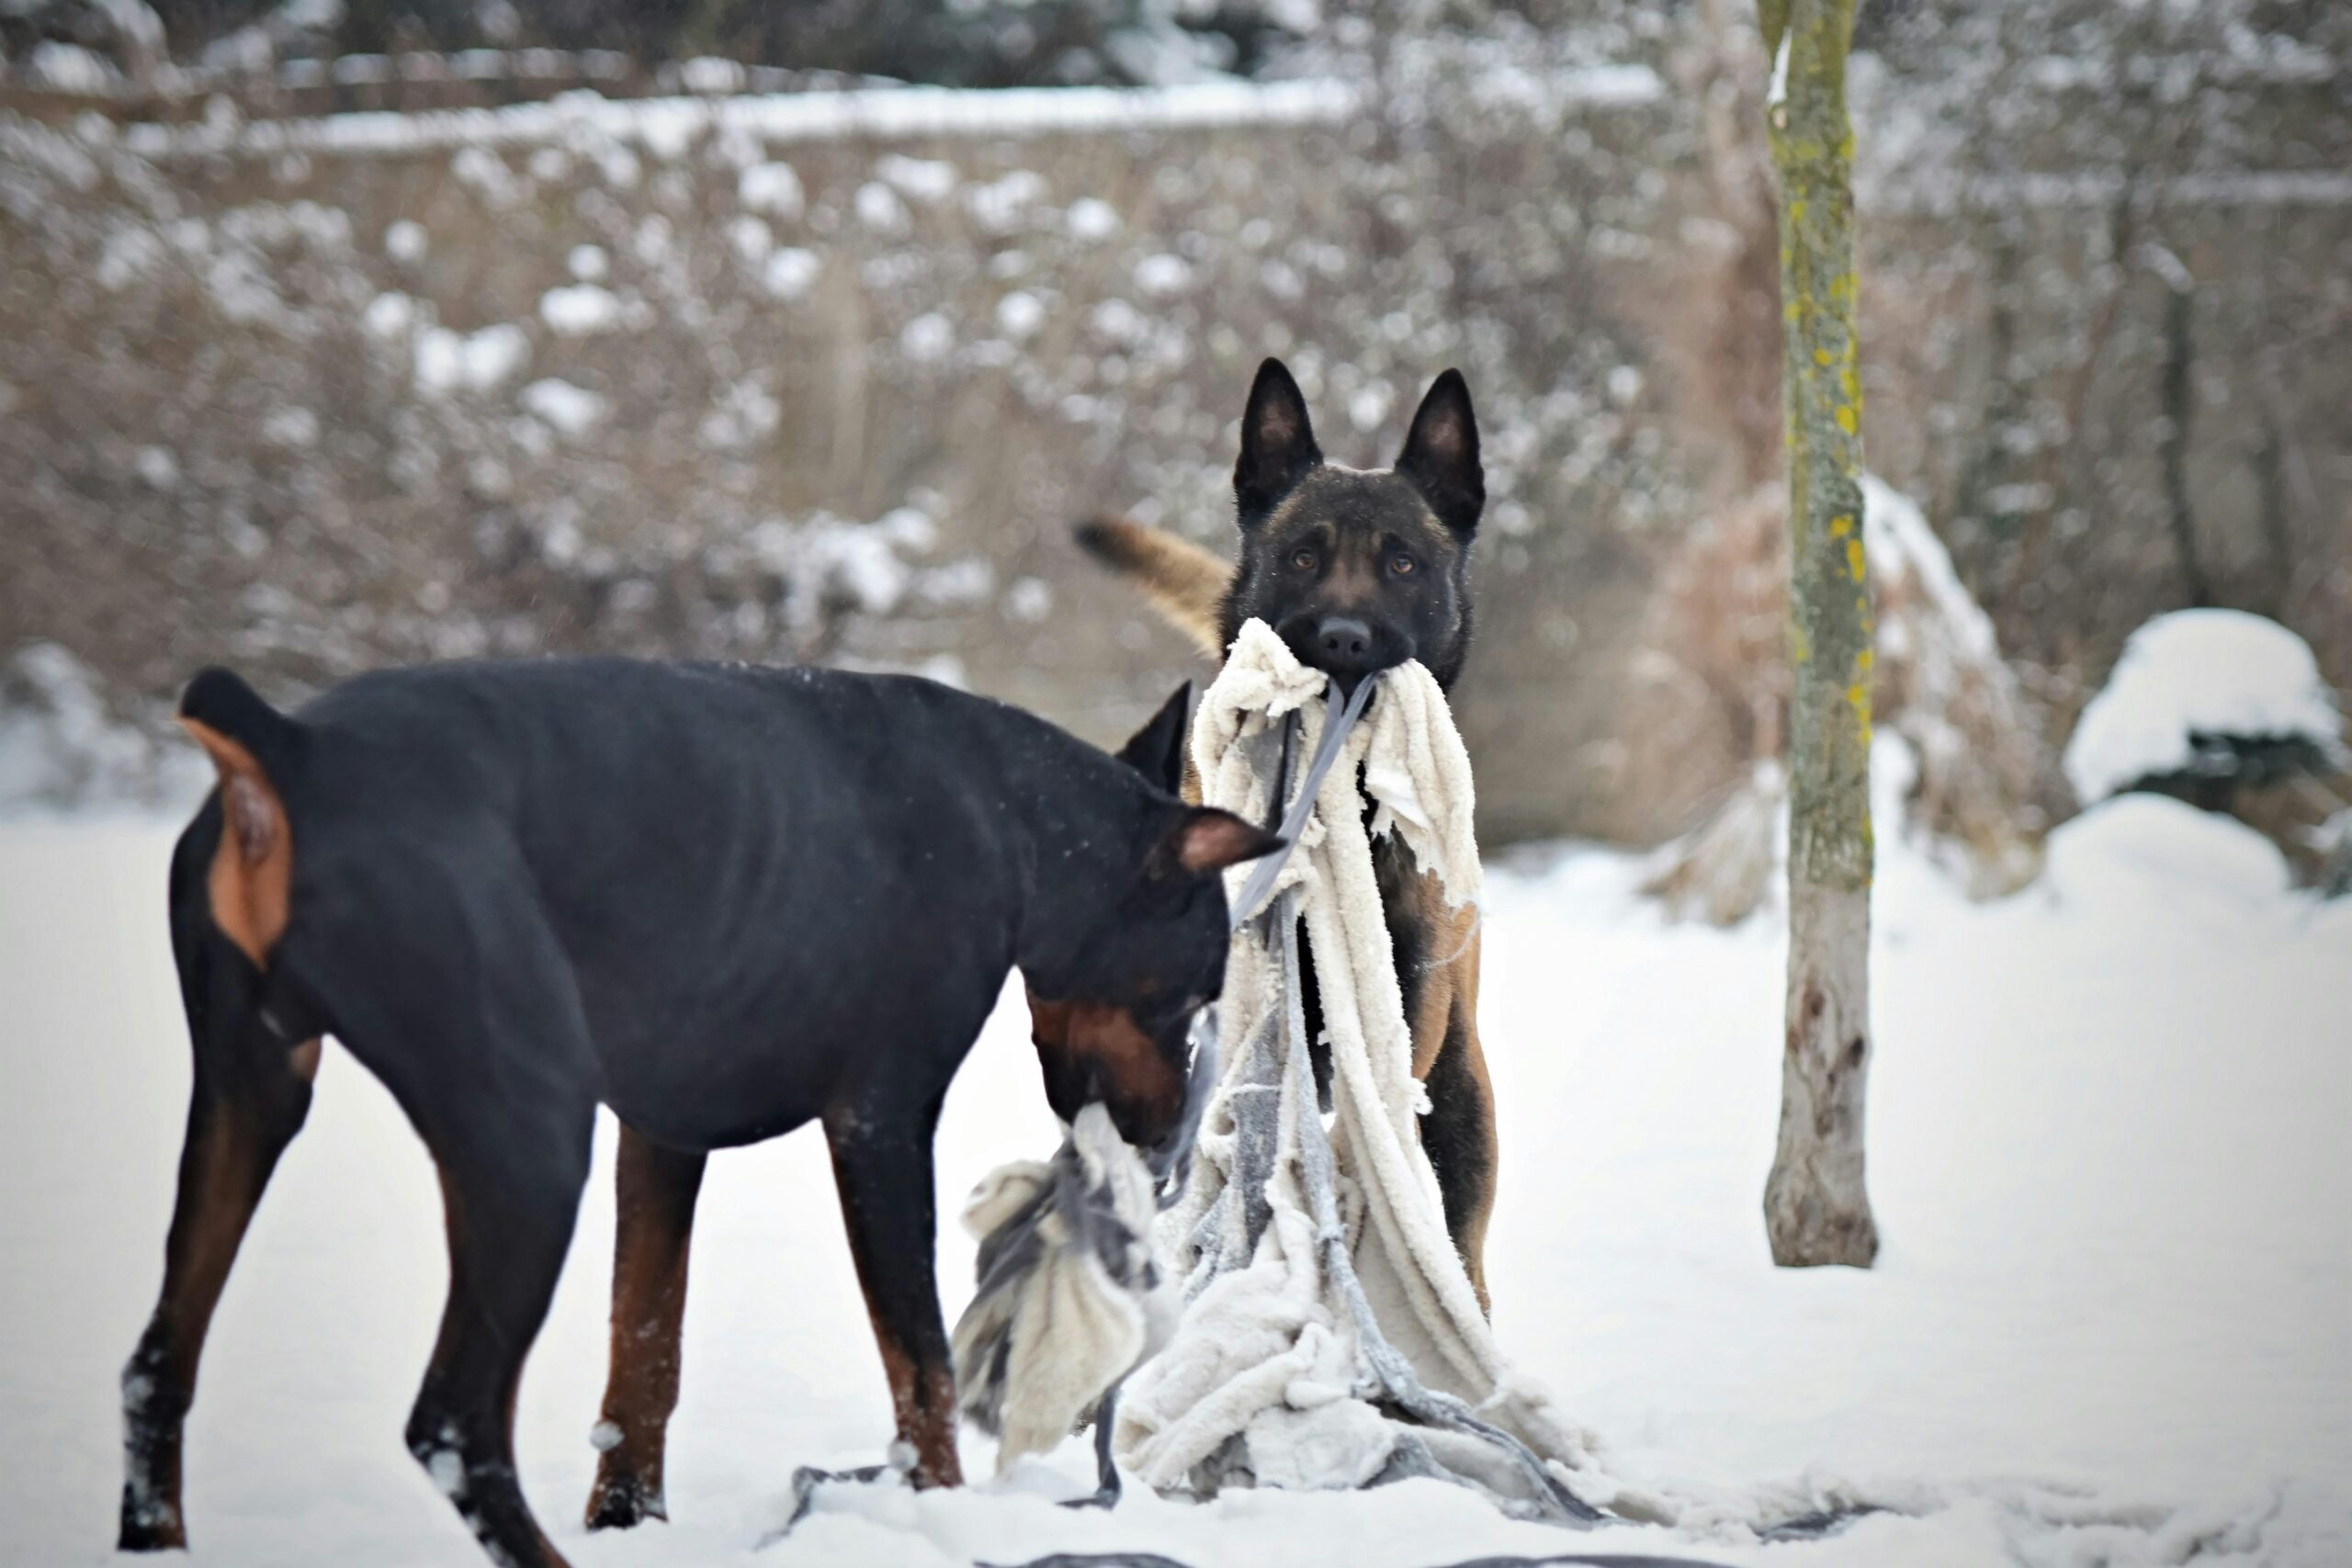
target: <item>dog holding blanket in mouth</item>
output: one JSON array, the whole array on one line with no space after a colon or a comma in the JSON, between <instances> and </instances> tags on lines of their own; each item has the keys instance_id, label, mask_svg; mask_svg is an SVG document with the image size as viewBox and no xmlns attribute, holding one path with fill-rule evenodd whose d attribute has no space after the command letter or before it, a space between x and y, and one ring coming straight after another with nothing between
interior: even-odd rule
<instances>
[{"instance_id":1,"label":"dog holding blanket in mouth","mask_svg":"<svg viewBox=\"0 0 2352 1568\"><path fill-rule=\"evenodd\" d=\"M1165 616L1221 661L1247 621L1262 620L1304 667L1328 674L1346 692L1367 674L1417 660L1450 693L1467 656L1474 621L1469 561L1486 497L1477 428L1465 381L1455 369L1440 375L1419 407L1393 468L1365 471L1327 461L1317 445L1303 394L1285 367L1271 358L1261 367L1246 403L1234 479L1240 552L1231 564L1168 532L1120 519L1081 525L1078 540L1092 556L1136 584ZM1455 907L1401 844L1386 836L1374 842L1374 865L1412 1042L1412 1075L1425 1084L1430 1105L1418 1128L1442 1194L1446 1224L1482 1303L1487 1300L1482 1252L1498 1171L1493 1091L1476 1021L1479 950L1475 910ZM1309 1039L1320 1033L1308 944ZM1328 1098L1329 1066L1317 1051L1317 1072Z\"/></svg>"}]
</instances>

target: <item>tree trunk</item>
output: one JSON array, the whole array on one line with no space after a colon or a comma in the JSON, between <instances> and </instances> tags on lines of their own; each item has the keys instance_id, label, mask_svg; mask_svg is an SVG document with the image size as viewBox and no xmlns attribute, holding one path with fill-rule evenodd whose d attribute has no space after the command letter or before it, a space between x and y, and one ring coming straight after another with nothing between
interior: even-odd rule
<instances>
[{"instance_id":1,"label":"tree trunk","mask_svg":"<svg viewBox=\"0 0 2352 1568\"><path fill-rule=\"evenodd\" d=\"M1860 478L1861 463L1850 175L1852 140L1843 87L1855 0L1762 0L1765 38L1775 57L1767 110L1773 162L1780 175L1784 407L1789 463L1792 561L1789 637L1794 675L1790 733L1790 942L1781 1122L1764 1204L1771 1252L1781 1266L1871 1263L1878 1241L1864 1183L1864 1101L1869 1056L1868 948L1873 855L1868 789L1873 653Z\"/></svg>"},{"instance_id":2,"label":"tree trunk","mask_svg":"<svg viewBox=\"0 0 2352 1568\"><path fill-rule=\"evenodd\" d=\"M2193 356L2194 279L2176 255L2159 244L2149 246L2151 259L2166 288L2165 318L2166 355L2163 378L2164 412L2158 446L2169 518L2188 604L2196 608L2214 604L2211 582L2202 562L2186 468L2194 409Z\"/></svg>"}]
</instances>

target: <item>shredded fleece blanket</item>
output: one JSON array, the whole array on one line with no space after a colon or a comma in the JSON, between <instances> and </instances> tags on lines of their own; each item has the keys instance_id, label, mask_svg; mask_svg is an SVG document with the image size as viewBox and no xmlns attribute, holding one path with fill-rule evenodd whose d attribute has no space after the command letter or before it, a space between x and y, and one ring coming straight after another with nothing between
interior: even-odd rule
<instances>
[{"instance_id":1,"label":"shredded fleece blanket","mask_svg":"<svg viewBox=\"0 0 2352 1568\"><path fill-rule=\"evenodd\" d=\"M1161 1224L1187 1295L1172 1342L1132 1376L1119 1404L1115 1453L1151 1486L1209 1493L1229 1483L1346 1489L1412 1473L1444 1476L1483 1488L1516 1513L1589 1518L1566 1485L1589 1462L1588 1440L1560 1419L1546 1394L1515 1373L1494 1337L1451 1239L1416 1121L1426 1093L1410 1074L1411 1043L1371 853L1374 837L1395 833L1458 908L1480 896L1471 767L1442 693L1426 669L1413 663L1385 672L1364 719L1351 731L1274 886L1269 915L1238 931L1219 1012L1229 1052L1207 1111L1190 1186ZM1270 820L1285 725L1297 724L1288 755L1310 754L1326 721L1326 676L1303 667L1265 625L1246 624L1193 723L1193 746L1205 803ZM1294 931L1304 918L1330 1050L1333 1122L1326 1131L1306 1052Z\"/></svg>"}]
</instances>

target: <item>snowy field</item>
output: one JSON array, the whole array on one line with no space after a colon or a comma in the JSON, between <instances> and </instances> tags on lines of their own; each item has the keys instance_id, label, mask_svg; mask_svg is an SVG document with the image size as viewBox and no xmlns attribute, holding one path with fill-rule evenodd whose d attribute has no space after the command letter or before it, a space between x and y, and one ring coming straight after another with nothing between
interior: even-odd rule
<instances>
[{"instance_id":1,"label":"snowy field","mask_svg":"<svg viewBox=\"0 0 2352 1568\"><path fill-rule=\"evenodd\" d=\"M1204 1507L1134 1496L1109 1517L1054 1508L1090 1477L1082 1444L958 1495L828 1492L818 1515L765 1551L795 1465L869 1462L888 1439L888 1403L815 1133L717 1159L704 1197L669 1477L674 1524L594 1538L579 1528L604 1366L604 1292L612 1226L607 1135L556 1306L524 1383L519 1427L526 1483L559 1544L579 1565L1021 1562L1053 1551L1158 1550L1195 1564L1336 1562L1385 1568L1581 1548L1779 1565L2352 1563L2352 909L2289 894L2276 852L2245 831L2157 799L2124 799L2061 830L2043 882L2007 904L1972 908L1899 845L1883 854L1871 1179L1886 1247L1873 1273L1770 1269L1758 1210L1777 1108L1781 942L1770 916L1731 934L1667 926L1632 897L1636 862L1577 851L1496 876L1489 901L1483 1026L1502 1102L1503 1176L1489 1261L1500 1337L1604 1442L1611 1469L1643 1483L1728 1498L1793 1482L1940 1505L1920 1517L1877 1516L1826 1541L1765 1548L1735 1537L1620 1529L1582 1538L1502 1520L1468 1495L1424 1482L1363 1495L1234 1495ZM107 1559L119 1484L116 1377L154 1294L189 1073L159 907L170 829L136 822L0 828L0 1560L33 1568ZM444 1278L438 1195L425 1157L375 1081L330 1051L311 1123L282 1166L217 1318L188 1439L187 1502L198 1563L403 1568L478 1561L457 1519L402 1451L400 1431L435 1325ZM984 1168L1054 1142L1016 1005L1001 1011L951 1097L940 1153L948 1213ZM951 1314L968 1288L969 1242L942 1239ZM967 1468L989 1475L988 1444L967 1439Z\"/></svg>"}]
</instances>

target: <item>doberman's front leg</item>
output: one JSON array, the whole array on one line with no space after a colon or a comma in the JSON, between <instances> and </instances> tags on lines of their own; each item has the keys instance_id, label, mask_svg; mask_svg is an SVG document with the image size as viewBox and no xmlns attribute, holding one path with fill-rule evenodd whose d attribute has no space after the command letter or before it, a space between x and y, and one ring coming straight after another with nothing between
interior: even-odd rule
<instances>
[{"instance_id":1,"label":"doberman's front leg","mask_svg":"<svg viewBox=\"0 0 2352 1568\"><path fill-rule=\"evenodd\" d=\"M950 1348L935 1283L935 1209L932 1142L940 1107L935 1101L919 1111L852 1109L827 1117L827 1128L848 1235L891 1391L901 1461L918 1487L960 1485L962 1477L956 1442L956 1389Z\"/></svg>"},{"instance_id":2,"label":"doberman's front leg","mask_svg":"<svg viewBox=\"0 0 2352 1568\"><path fill-rule=\"evenodd\" d=\"M596 1437L601 1457L585 1515L588 1529L631 1528L650 1517L667 1519L663 1473L666 1425L678 1399L690 1234L707 1156L668 1148L624 1126L616 1158L616 1216L608 1382Z\"/></svg>"},{"instance_id":3,"label":"doberman's front leg","mask_svg":"<svg viewBox=\"0 0 2352 1568\"><path fill-rule=\"evenodd\" d=\"M183 1433L209 1325L253 1215L282 1153L306 1119L322 1048L317 1037L288 1045L262 1017L258 973L211 928L190 899L190 866L198 865L209 844L175 858L175 950L195 1055L194 1081L160 1297L122 1376L126 1472L119 1517L119 1550L143 1551L187 1546L181 1495Z\"/></svg>"}]
</instances>

